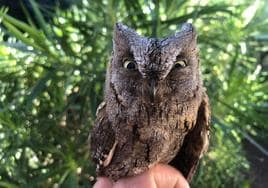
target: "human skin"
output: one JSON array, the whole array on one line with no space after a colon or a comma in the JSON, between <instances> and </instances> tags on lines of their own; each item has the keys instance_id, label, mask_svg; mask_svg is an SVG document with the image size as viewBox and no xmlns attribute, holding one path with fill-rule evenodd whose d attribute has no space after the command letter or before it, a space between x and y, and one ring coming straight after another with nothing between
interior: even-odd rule
<instances>
[{"instance_id":1,"label":"human skin","mask_svg":"<svg viewBox=\"0 0 268 188\"><path fill-rule=\"evenodd\" d=\"M93 188L188 188L190 187L187 181L179 171L178 171L174 168L168 165L160 164L159 164L145 172L139 175L133 177L129 177L121 179L116 182L113 182L109 179L105 177L98 177L96 183Z\"/></svg>"}]
</instances>

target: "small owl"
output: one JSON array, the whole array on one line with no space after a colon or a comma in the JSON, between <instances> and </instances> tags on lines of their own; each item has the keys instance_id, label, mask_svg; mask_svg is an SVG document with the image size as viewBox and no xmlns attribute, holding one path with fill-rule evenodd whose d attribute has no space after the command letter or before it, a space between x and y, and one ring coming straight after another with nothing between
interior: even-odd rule
<instances>
[{"instance_id":1,"label":"small owl","mask_svg":"<svg viewBox=\"0 0 268 188\"><path fill-rule=\"evenodd\" d=\"M159 163L169 164L181 171L186 178L190 182L195 171L199 160L207 149L209 140L209 126L210 114L208 98L202 82L195 30L191 24L187 23L183 25L180 31L169 37L162 39L142 37L133 30L122 24L118 23L114 27L113 48L112 57L107 70L104 102L99 106L95 123L90 136L90 147L92 160L96 163L97 176L107 176L115 181L123 177L131 176L139 174Z\"/></svg>"}]
</instances>

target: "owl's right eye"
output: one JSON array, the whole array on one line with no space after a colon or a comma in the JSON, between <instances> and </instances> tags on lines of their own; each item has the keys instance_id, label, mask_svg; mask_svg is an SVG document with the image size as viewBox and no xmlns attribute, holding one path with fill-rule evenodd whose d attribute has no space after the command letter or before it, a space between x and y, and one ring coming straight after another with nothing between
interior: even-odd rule
<instances>
[{"instance_id":1,"label":"owl's right eye","mask_svg":"<svg viewBox=\"0 0 268 188\"><path fill-rule=\"evenodd\" d=\"M175 62L174 67L175 68L183 68L187 66L186 61L184 60L179 60Z\"/></svg>"},{"instance_id":2,"label":"owl's right eye","mask_svg":"<svg viewBox=\"0 0 268 188\"><path fill-rule=\"evenodd\" d=\"M124 68L128 69L129 70L136 70L137 69L137 65L135 61L130 60L126 60L125 62L124 60Z\"/></svg>"}]
</instances>

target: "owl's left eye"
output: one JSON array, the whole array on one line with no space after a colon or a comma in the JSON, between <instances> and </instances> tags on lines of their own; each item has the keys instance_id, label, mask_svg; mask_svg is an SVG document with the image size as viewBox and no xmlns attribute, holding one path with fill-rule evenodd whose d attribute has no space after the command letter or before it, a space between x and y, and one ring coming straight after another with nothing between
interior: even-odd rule
<instances>
[{"instance_id":1,"label":"owl's left eye","mask_svg":"<svg viewBox=\"0 0 268 188\"><path fill-rule=\"evenodd\" d=\"M124 68L128 69L129 70L136 70L137 69L137 65L135 61L130 60L126 60L125 62L124 60Z\"/></svg>"},{"instance_id":2,"label":"owl's left eye","mask_svg":"<svg viewBox=\"0 0 268 188\"><path fill-rule=\"evenodd\" d=\"M183 68L187 66L186 61L184 60L179 60L175 62L174 67L175 68Z\"/></svg>"}]
</instances>

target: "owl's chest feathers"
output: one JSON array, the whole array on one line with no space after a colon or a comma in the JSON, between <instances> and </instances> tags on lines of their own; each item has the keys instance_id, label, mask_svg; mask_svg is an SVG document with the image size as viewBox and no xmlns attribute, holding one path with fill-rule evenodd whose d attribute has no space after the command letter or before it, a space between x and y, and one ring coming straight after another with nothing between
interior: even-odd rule
<instances>
[{"instance_id":1,"label":"owl's chest feathers","mask_svg":"<svg viewBox=\"0 0 268 188\"><path fill-rule=\"evenodd\" d=\"M198 111L201 101L201 88L197 87L193 90L191 95L181 96L178 94L171 97L162 97L162 100L156 103L152 103L148 100L144 100L143 97L136 97L136 98L119 93L116 87L112 83L109 94L104 101L107 103L106 109L109 121L115 132L116 138L120 138L119 147L123 147L127 144L133 145L131 146L146 144L153 145L164 144L159 148L162 148L163 154L173 145L175 148L170 150L174 151L176 150L181 146L177 144L182 142L184 136L195 126ZM162 155L156 154L156 158Z\"/></svg>"},{"instance_id":2,"label":"owl's chest feathers","mask_svg":"<svg viewBox=\"0 0 268 188\"><path fill-rule=\"evenodd\" d=\"M167 100L157 104L151 104L142 102L142 100L133 101L130 105L125 105L129 103L118 103L116 98L106 101L107 105L106 111L111 113L107 114L112 127L115 132L115 137L118 142L117 148L126 156L126 161L130 160L133 161L137 160L139 162L143 161L145 166L154 164L154 163L159 162L168 163L175 156L181 145L186 134L193 128L196 123L197 114L200 103L199 95L196 95L196 98L183 102L175 99L171 100Z\"/></svg>"},{"instance_id":3,"label":"owl's chest feathers","mask_svg":"<svg viewBox=\"0 0 268 188\"><path fill-rule=\"evenodd\" d=\"M145 101L139 100L134 100L130 102L123 100L122 96L118 95L114 96L114 98L109 101L106 101L110 109L109 118L113 125L117 129L127 129L132 130L134 126L136 128L141 132L149 131L153 133L154 132L163 132L164 129L168 133L176 131L180 134L183 132L186 132L193 128L195 123L198 109L201 99L200 94L196 94L194 98L189 98L189 100L182 102L177 99L169 100L164 101L157 104L152 104Z\"/></svg>"}]
</instances>

